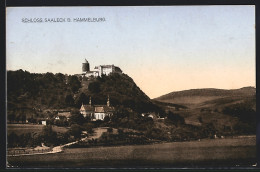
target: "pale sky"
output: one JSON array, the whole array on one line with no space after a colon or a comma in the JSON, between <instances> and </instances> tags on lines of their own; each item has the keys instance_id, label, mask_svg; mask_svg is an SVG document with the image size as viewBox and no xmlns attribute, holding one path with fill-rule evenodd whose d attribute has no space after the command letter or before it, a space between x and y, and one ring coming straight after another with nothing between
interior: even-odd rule
<instances>
[{"instance_id":1,"label":"pale sky","mask_svg":"<svg viewBox=\"0 0 260 172\"><path fill-rule=\"evenodd\" d=\"M201 88L210 88L233 89L249 86L255 86L255 6L233 6L181 6L127 7L9 7L6 12L7 20L6 26L7 56L7 70L15 70L22 69L33 73L60 72L66 74L79 74L85 58L89 61L91 70L97 65L112 64L120 67L124 73L132 77L136 83L151 99L173 91ZM37 23L23 23L21 19L48 18L89 18L105 18L105 22L67 22L53 23L47 22Z\"/></svg>"}]
</instances>

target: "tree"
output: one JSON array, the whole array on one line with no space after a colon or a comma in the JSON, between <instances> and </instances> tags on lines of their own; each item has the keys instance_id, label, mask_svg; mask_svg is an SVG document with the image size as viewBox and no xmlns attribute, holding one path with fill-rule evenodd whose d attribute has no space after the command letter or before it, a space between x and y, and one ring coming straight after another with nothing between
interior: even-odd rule
<instances>
[{"instance_id":1,"label":"tree","mask_svg":"<svg viewBox=\"0 0 260 172\"><path fill-rule=\"evenodd\" d=\"M52 126L50 125L45 126L43 128L43 132L41 133L43 133L42 137L44 141L45 144L48 145L54 145L58 144L57 140L56 137L57 139L57 134L56 132L52 130Z\"/></svg>"},{"instance_id":2,"label":"tree","mask_svg":"<svg viewBox=\"0 0 260 172\"><path fill-rule=\"evenodd\" d=\"M66 105L71 106L75 105L74 104L74 100L72 95L70 94L66 96L65 101Z\"/></svg>"},{"instance_id":3,"label":"tree","mask_svg":"<svg viewBox=\"0 0 260 172\"><path fill-rule=\"evenodd\" d=\"M74 113L71 115L70 122L71 125L74 124L82 125L85 121L84 117L83 116L83 115L78 112L79 113Z\"/></svg>"},{"instance_id":4,"label":"tree","mask_svg":"<svg viewBox=\"0 0 260 172\"><path fill-rule=\"evenodd\" d=\"M80 95L76 100L76 106L79 107L80 107L82 103L87 104L88 100L89 100L87 96L85 95L87 94L81 93Z\"/></svg>"},{"instance_id":5,"label":"tree","mask_svg":"<svg viewBox=\"0 0 260 172\"><path fill-rule=\"evenodd\" d=\"M55 81L56 81L56 79L53 73L47 72L43 77L43 78L45 82L50 84L51 83Z\"/></svg>"},{"instance_id":6,"label":"tree","mask_svg":"<svg viewBox=\"0 0 260 172\"><path fill-rule=\"evenodd\" d=\"M7 143L8 141L8 147L14 147L18 146L19 142L19 137L17 136L18 135L13 132L12 131L9 135L8 133Z\"/></svg>"},{"instance_id":7,"label":"tree","mask_svg":"<svg viewBox=\"0 0 260 172\"><path fill-rule=\"evenodd\" d=\"M90 83L88 87L89 91L91 91L93 93L99 93L100 91L100 83L96 81L95 81L91 83Z\"/></svg>"},{"instance_id":8,"label":"tree","mask_svg":"<svg viewBox=\"0 0 260 172\"><path fill-rule=\"evenodd\" d=\"M71 127L69 131L69 133L73 136L74 136L75 139L77 139L81 138L82 128L81 129L80 125L76 124L72 124L74 125L71 125Z\"/></svg>"},{"instance_id":9,"label":"tree","mask_svg":"<svg viewBox=\"0 0 260 172\"><path fill-rule=\"evenodd\" d=\"M105 123L106 121L106 123L110 121L110 117L109 116L105 116L104 121Z\"/></svg>"},{"instance_id":10,"label":"tree","mask_svg":"<svg viewBox=\"0 0 260 172\"><path fill-rule=\"evenodd\" d=\"M61 82L64 82L65 80L65 75L61 73L56 73L58 74L55 74L56 79Z\"/></svg>"},{"instance_id":11,"label":"tree","mask_svg":"<svg viewBox=\"0 0 260 172\"><path fill-rule=\"evenodd\" d=\"M69 76L68 83L73 93L76 93L79 89L81 86L81 84L79 80L78 81L78 77L73 75L74 76Z\"/></svg>"},{"instance_id":12,"label":"tree","mask_svg":"<svg viewBox=\"0 0 260 172\"><path fill-rule=\"evenodd\" d=\"M83 127L87 132L91 134L92 132L93 134L93 128L95 127L94 124L90 123L85 123L84 122Z\"/></svg>"},{"instance_id":13,"label":"tree","mask_svg":"<svg viewBox=\"0 0 260 172\"><path fill-rule=\"evenodd\" d=\"M202 124L202 136L207 137L213 138L217 131L213 123L208 123L206 124Z\"/></svg>"}]
</instances>

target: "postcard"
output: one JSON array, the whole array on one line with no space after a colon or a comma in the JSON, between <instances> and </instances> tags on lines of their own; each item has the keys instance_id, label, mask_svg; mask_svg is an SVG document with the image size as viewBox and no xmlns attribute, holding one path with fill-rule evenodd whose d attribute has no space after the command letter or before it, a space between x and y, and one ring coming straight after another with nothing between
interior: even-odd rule
<instances>
[{"instance_id":1,"label":"postcard","mask_svg":"<svg viewBox=\"0 0 260 172\"><path fill-rule=\"evenodd\" d=\"M254 168L256 164L256 107L255 36L255 5L206 5L204 6L122 6L10 7L6 9L7 122L7 168L176 168Z\"/></svg>"}]
</instances>

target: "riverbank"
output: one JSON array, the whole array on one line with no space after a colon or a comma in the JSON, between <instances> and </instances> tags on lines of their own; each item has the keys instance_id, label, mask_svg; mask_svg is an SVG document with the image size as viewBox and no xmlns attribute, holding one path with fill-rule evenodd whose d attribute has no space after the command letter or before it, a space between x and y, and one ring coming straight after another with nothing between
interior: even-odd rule
<instances>
[{"instance_id":1,"label":"riverbank","mask_svg":"<svg viewBox=\"0 0 260 172\"><path fill-rule=\"evenodd\" d=\"M20 152L18 148L18 152L15 153L15 148L14 151L9 151L8 149L8 153L7 156L20 156L37 155L50 154L59 153L63 151L64 147L68 147L72 145L76 144L81 141L83 141L83 142L87 140L95 139L99 138L102 134L103 133L108 129L104 128L98 128L94 129L94 134L92 136L83 138L77 141L76 141L62 145L58 146L52 148L44 146L43 147L39 147L39 146L33 149L29 148L30 149L23 148Z\"/></svg>"},{"instance_id":2,"label":"riverbank","mask_svg":"<svg viewBox=\"0 0 260 172\"><path fill-rule=\"evenodd\" d=\"M40 155L21 157L8 157L8 162L13 166L25 168L33 167L42 168L46 167L61 168L73 168L77 167L84 168L96 167L94 168L109 167L141 167L187 167L191 168L198 167L252 167L256 162L256 137L250 136L252 137L242 137L218 139L203 139L200 141L180 142L162 143L147 145L120 146L106 147L84 148L65 148L63 152L55 154Z\"/></svg>"}]
</instances>

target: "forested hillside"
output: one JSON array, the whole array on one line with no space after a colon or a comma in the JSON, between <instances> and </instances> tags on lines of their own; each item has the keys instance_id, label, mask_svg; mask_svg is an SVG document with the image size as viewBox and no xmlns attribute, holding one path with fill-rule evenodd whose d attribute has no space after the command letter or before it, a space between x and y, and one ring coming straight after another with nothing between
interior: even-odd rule
<instances>
[{"instance_id":1,"label":"forested hillside","mask_svg":"<svg viewBox=\"0 0 260 172\"><path fill-rule=\"evenodd\" d=\"M158 112L161 110L156 105L152 103L150 99L135 83L132 78L125 74L119 74L115 73L108 76L104 75L93 80L89 83L88 87L82 88L79 96L76 100L76 106L79 107L81 103L88 104L90 95L93 104L106 104L108 95L110 98L110 103L114 106L121 106L125 107L130 108L136 112L140 113L147 112L151 112L155 111Z\"/></svg>"},{"instance_id":2,"label":"forested hillside","mask_svg":"<svg viewBox=\"0 0 260 172\"><path fill-rule=\"evenodd\" d=\"M29 116L38 114L44 118L44 114L43 111L65 109L71 110L72 109L79 109L82 103L88 104L90 96L92 99L92 104L106 104L108 95L110 98L110 102L112 106L122 106L125 108L129 108L138 113L157 111L155 112L162 112L162 110L152 103L149 97L143 93L130 77L125 74L112 74L112 75L89 79L89 85L86 87L82 87L81 81L87 79L73 75L66 75L59 73L55 74L51 73L39 74L31 73L21 70L17 71L7 71L7 88L8 110L8 115L15 114L15 116L24 114L28 117Z\"/></svg>"}]
</instances>

